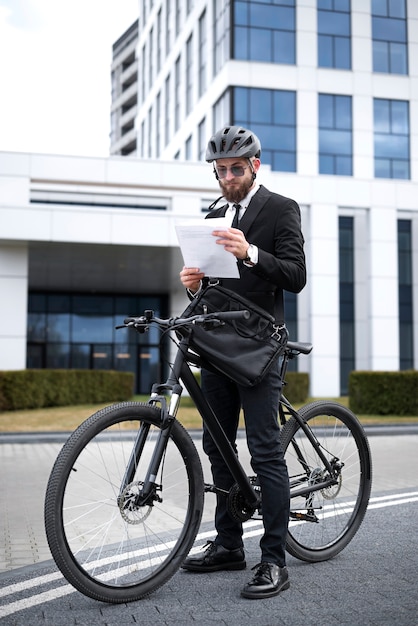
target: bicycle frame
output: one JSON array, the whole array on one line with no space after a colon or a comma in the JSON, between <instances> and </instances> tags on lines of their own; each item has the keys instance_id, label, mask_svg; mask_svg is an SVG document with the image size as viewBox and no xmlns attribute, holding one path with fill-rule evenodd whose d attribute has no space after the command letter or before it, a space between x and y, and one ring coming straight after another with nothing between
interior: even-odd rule
<instances>
[{"instance_id":1,"label":"bicycle frame","mask_svg":"<svg viewBox=\"0 0 418 626\"><path fill-rule=\"evenodd\" d=\"M177 414L183 388L179 381L182 380L205 424L238 486L248 506L255 510L260 506L261 497L254 489L222 427L206 399L193 373L189 364L200 365L200 357L189 352L189 338L185 337L179 341L176 357L171 369L171 373L166 382L153 385L149 403L161 406L163 427L159 435L144 481L138 503L145 504L155 497L155 481L170 433L170 427ZM282 425L286 422L286 414L293 416L298 422L325 466L330 477L326 480L295 489L291 486L291 498L304 495L309 496L315 491L323 489L337 483L334 469L322 451L320 443L309 427L291 405L283 394L280 399L279 417ZM133 479L136 467L145 443L149 426L141 426L121 486L120 495ZM285 376L289 359L297 355L289 349L282 361L281 374L283 381ZM291 442L302 467L308 472L308 466L295 440ZM165 392L171 392L170 402L168 408Z\"/></svg>"}]
</instances>

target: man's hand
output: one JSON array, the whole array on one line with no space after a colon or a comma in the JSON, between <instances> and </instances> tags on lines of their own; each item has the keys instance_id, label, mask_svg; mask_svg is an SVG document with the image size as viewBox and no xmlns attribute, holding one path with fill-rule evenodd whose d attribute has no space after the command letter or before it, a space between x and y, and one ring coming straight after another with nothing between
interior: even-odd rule
<instances>
[{"instance_id":1,"label":"man's hand","mask_svg":"<svg viewBox=\"0 0 418 626\"><path fill-rule=\"evenodd\" d=\"M180 279L184 287L189 290L193 293L199 289L201 281L205 275L204 273L200 272L199 268L191 268L183 267L180 273Z\"/></svg>"},{"instance_id":2,"label":"man's hand","mask_svg":"<svg viewBox=\"0 0 418 626\"><path fill-rule=\"evenodd\" d=\"M247 255L247 251L250 245L247 241L242 231L235 228L230 228L227 230L215 230L212 232L212 236L219 237L216 241L216 243L223 246L226 251L230 252L238 259L245 259Z\"/></svg>"}]
</instances>

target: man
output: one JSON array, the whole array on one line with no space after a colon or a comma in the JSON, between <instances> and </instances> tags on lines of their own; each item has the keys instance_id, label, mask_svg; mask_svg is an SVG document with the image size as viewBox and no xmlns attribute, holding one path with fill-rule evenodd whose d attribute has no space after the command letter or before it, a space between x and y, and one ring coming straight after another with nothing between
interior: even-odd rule
<instances>
[{"instance_id":1,"label":"man","mask_svg":"<svg viewBox=\"0 0 418 626\"><path fill-rule=\"evenodd\" d=\"M231 227L226 231L213 231L217 243L237 258L240 279L221 279L222 285L242 295L274 315L277 322L284 322L283 290L299 293L306 283L306 274L299 206L292 200L271 192L255 181L260 167L261 146L258 138L249 130L235 126L228 126L215 133L208 143L206 161L213 164L214 173L228 205L210 210L207 219L226 216L231 220ZM255 599L274 596L289 586L285 557L285 544L289 513L289 483L286 464L279 443L278 407L281 388L278 362L256 387L243 387L220 375L202 369L202 386L204 393L234 448L241 407L244 414L247 441L253 470L257 475L261 489L264 533L260 541L261 561L255 568L254 578L240 591L242 596ZM203 552L186 558L182 568L194 572L212 572L222 570L240 570L246 567L242 536L242 524L229 515L225 496L218 495L215 516L216 538L206 546ZM228 491L234 482L218 450L204 426L203 447L210 460L215 486ZM180 278L191 298L198 292L205 277L199 268L184 268L180 273Z\"/></svg>"}]
</instances>

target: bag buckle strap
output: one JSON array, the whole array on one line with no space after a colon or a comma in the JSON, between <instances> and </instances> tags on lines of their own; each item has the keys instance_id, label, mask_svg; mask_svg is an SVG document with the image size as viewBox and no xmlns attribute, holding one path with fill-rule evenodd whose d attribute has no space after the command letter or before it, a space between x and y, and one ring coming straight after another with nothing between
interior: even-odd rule
<instances>
[{"instance_id":1,"label":"bag buckle strap","mask_svg":"<svg viewBox=\"0 0 418 626\"><path fill-rule=\"evenodd\" d=\"M271 336L271 338L278 340L276 341L281 341L282 337L282 331L286 328L285 324L281 324L283 325L273 325L273 332Z\"/></svg>"}]
</instances>

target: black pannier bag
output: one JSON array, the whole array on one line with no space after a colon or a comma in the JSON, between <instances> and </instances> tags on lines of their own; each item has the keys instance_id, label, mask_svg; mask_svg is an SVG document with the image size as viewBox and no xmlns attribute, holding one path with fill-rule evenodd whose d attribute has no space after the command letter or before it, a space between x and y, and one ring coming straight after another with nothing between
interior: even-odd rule
<instances>
[{"instance_id":1,"label":"black pannier bag","mask_svg":"<svg viewBox=\"0 0 418 626\"><path fill-rule=\"evenodd\" d=\"M250 314L249 319L225 320L223 325L207 329L200 325L193 326L191 332L190 348L213 368L243 386L254 386L260 382L273 364L284 351L289 336L285 325L277 326L273 316L247 299L217 284L210 284L201 290L191 302L180 317L189 317L208 313L247 310ZM177 333L182 334L181 327Z\"/></svg>"}]
</instances>

